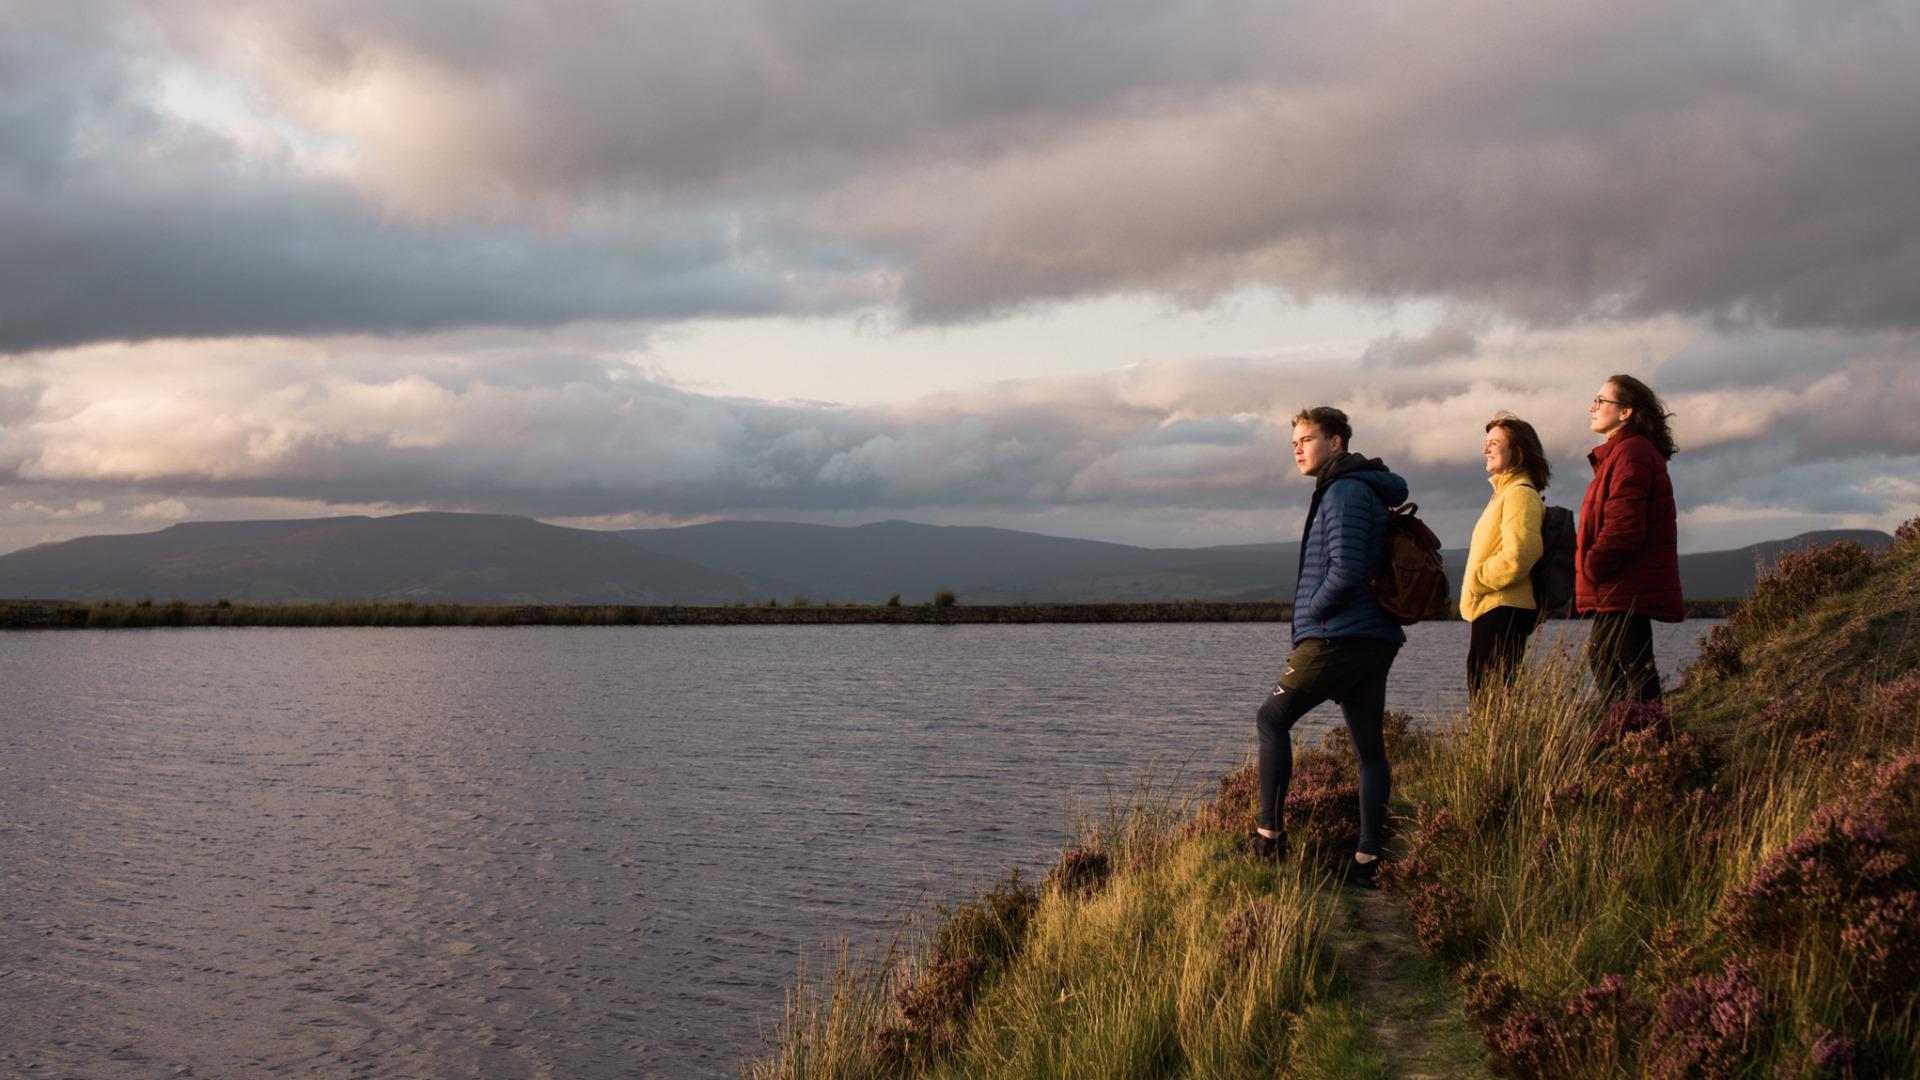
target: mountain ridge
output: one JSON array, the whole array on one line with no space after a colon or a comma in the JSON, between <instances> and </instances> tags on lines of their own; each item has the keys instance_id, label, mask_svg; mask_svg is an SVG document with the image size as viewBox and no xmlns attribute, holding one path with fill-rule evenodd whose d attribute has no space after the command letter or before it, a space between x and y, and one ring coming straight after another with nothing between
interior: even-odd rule
<instances>
[{"instance_id":1,"label":"mountain ridge","mask_svg":"<svg viewBox=\"0 0 1920 1080\"><path fill-rule=\"evenodd\" d=\"M816 602L879 602L896 595L921 601L944 589L970 602L1094 603L1291 600L1298 554L1297 542L1193 548L1150 548L980 526L937 526L894 520L845 527L774 521L726 521L669 529L605 531L569 528L511 515L421 512L377 517L361 515L288 520L180 523L149 533L83 537L0 555L0 597L49 600L227 599L254 602L373 600L468 603L728 604L805 597ZM1683 587L1694 599L1742 596L1751 591L1757 568L1790 549L1846 538L1879 549L1893 538L1874 530L1823 530L1734 549L1681 556ZM1444 552L1454 582L1465 560L1464 548Z\"/></svg>"}]
</instances>

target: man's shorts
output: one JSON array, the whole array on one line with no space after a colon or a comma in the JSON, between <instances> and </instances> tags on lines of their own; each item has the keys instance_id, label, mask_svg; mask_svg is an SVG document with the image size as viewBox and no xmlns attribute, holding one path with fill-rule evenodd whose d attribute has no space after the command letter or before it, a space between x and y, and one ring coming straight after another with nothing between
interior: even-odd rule
<instances>
[{"instance_id":1,"label":"man's shorts","mask_svg":"<svg viewBox=\"0 0 1920 1080\"><path fill-rule=\"evenodd\" d=\"M1308 639L1295 646L1276 688L1311 695L1344 704L1385 704L1389 671L1399 649L1398 643L1360 639L1328 640Z\"/></svg>"}]
</instances>

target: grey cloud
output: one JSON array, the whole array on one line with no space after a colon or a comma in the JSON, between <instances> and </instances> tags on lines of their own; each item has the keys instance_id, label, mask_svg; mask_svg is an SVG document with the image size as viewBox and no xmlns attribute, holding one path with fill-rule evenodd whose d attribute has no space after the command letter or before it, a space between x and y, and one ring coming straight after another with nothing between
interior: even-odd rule
<instances>
[{"instance_id":1,"label":"grey cloud","mask_svg":"<svg viewBox=\"0 0 1920 1080\"><path fill-rule=\"evenodd\" d=\"M472 326L548 326L579 319L662 319L796 310L833 294L838 277L870 271L830 243L817 252L771 248L777 237L742 234L739 208L638 195L621 200L619 210L538 220L480 217L431 220L394 215L343 179L300 168L283 152L267 153L161 115L152 101L161 62L104 3L9 14L0 43L0 259L0 354L107 340L342 332L414 333Z\"/></svg>"},{"instance_id":2,"label":"grey cloud","mask_svg":"<svg viewBox=\"0 0 1920 1080\"><path fill-rule=\"evenodd\" d=\"M1364 363L1376 366L1414 367L1446 360L1470 358L1478 351L1478 340L1470 330L1454 324L1442 324L1423 335L1410 338L1396 334L1369 344L1362 357Z\"/></svg>"},{"instance_id":3,"label":"grey cloud","mask_svg":"<svg viewBox=\"0 0 1920 1080\"><path fill-rule=\"evenodd\" d=\"M562 17L543 7L446 3L388 4L373 0L309 0L238 12L223 3L177 3L164 16L179 41L219 64L256 62L258 78L289 93L350 82L396 60L424 69L453 88L435 107L459 124L465 164L532 188L573 192L736 183L777 170L821 168L905 150L977 152L992 142L1021 137L1020 125L1102 111L1129 97L1253 77L1262 47L1246 35L1222 31L1278 22L1255 3L1211 4L1201 19L1194 5L1086 0L991 0L963 5L898 4L875 0L757 0L710 5L667 0L579 6Z\"/></svg>"},{"instance_id":4,"label":"grey cloud","mask_svg":"<svg viewBox=\"0 0 1920 1080\"><path fill-rule=\"evenodd\" d=\"M784 290L775 273L736 261L721 229L688 222L685 234L627 248L588 237L543 239L489 229L427 232L391 228L338 192L309 186L230 184L215 176L208 182L132 193L69 187L58 193L30 194L0 186L0 228L9 238L0 260L0 351L21 352L90 341L363 331L416 333L465 326L549 325L587 318L674 318L695 315L764 313L785 307Z\"/></svg>"},{"instance_id":5,"label":"grey cloud","mask_svg":"<svg viewBox=\"0 0 1920 1080\"><path fill-rule=\"evenodd\" d=\"M943 213L912 254L906 298L925 318L960 318L1050 298L1128 286L1212 292L1240 280L1266 280L1303 293L1336 292L1385 299L1433 295L1536 322L1694 312L1768 325L1914 325L1920 318L1920 208L1904 193L1920 165L1920 138L1900 102L1920 95L1910 8L1883 5L1822 17L1794 9L1699 3L1614 5L1603 13L1481 4L1427 18L1408 10L1409 33L1373 39L1323 26L1304 8L1307 35L1346 59L1342 76L1310 91L1184 97L1164 113L1090 119L1048 146L1023 146L1017 161L948 169L939 188ZM897 236L917 203L908 197L873 227Z\"/></svg>"},{"instance_id":6,"label":"grey cloud","mask_svg":"<svg viewBox=\"0 0 1920 1080\"><path fill-rule=\"evenodd\" d=\"M1832 373L1836 367L1861 354L1863 343L1859 336L1817 331L1759 333L1734 333L1705 338L1660 363L1659 379L1666 392L1702 392L1758 385L1790 386L1799 389Z\"/></svg>"},{"instance_id":7,"label":"grey cloud","mask_svg":"<svg viewBox=\"0 0 1920 1080\"><path fill-rule=\"evenodd\" d=\"M1677 492L1687 487L1695 491L1691 506L1775 507L1803 516L1882 516L1893 514L1903 519L1920 513L1920 505L1904 501L1871 482L1878 479L1911 477L1920 474L1920 454L1808 460L1797 457L1790 443L1762 444L1693 456L1681 454L1671 466Z\"/></svg>"},{"instance_id":8,"label":"grey cloud","mask_svg":"<svg viewBox=\"0 0 1920 1080\"><path fill-rule=\"evenodd\" d=\"M0 59L0 350L150 336L422 330L839 307L895 299L918 320L965 320L1077 296L1147 289L1198 302L1245 282L1386 301L1433 297L1540 325L1677 313L1757 326L1920 326L1920 130L1908 118L1920 92L1911 4L1756 5L1724 0L1570 8L1477 0L1440 12L1421 4L1031 1L934 6L867 0L547 6L318 0L243 6L194 0L164 5L94 2L10 15ZM239 83L295 123L355 148L352 166L329 180L164 117L150 101L158 66L177 56ZM1400 363L1441 357L1467 343L1435 340L1389 348Z\"/></svg>"}]
</instances>

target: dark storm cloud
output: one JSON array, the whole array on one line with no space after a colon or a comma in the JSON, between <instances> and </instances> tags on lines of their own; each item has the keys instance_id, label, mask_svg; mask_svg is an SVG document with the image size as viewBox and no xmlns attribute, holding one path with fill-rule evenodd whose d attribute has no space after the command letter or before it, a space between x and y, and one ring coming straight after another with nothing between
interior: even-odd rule
<instances>
[{"instance_id":1,"label":"dark storm cloud","mask_svg":"<svg viewBox=\"0 0 1920 1080\"><path fill-rule=\"evenodd\" d=\"M250 5L183 0L165 5L101 1L0 14L0 351L119 338L433 328L831 308L893 298L920 320L961 320L1082 295L1145 289L1199 301L1251 280L1301 295L1436 299L1541 325L1595 318L1708 315L1734 326L1920 326L1920 131L1910 103L1920 99L1920 17L1910 2L1760 6L1735 0L1567 6L1473 0L1459 5L1048 0L935 6L866 0L544 5L306 0ZM226 82L269 118L340 155L328 169L181 119L158 101L166 72L183 66Z\"/></svg>"},{"instance_id":2,"label":"dark storm cloud","mask_svg":"<svg viewBox=\"0 0 1920 1080\"><path fill-rule=\"evenodd\" d=\"M700 315L757 314L793 307L795 273L823 270L810 252L769 250L741 233L738 211L635 196L620 214L539 222L488 217L434 221L389 213L369 193L321 170L297 168L285 147L269 152L163 114L153 101L163 76L150 45L113 21L109 4L0 15L0 264L0 354L106 340L363 331L412 333L468 326L547 326L578 319L666 319Z\"/></svg>"},{"instance_id":3,"label":"dark storm cloud","mask_svg":"<svg viewBox=\"0 0 1920 1080\"><path fill-rule=\"evenodd\" d=\"M68 184L56 192L27 193L0 183L0 230L9 238L0 256L0 351L27 351L88 341L268 334L321 334L343 331L420 332L467 326L537 326L588 318L653 318L762 313L782 307L783 287L771 272L736 262L720 226L682 221L676 232L623 246L589 237L531 238L513 231L482 228L427 232L390 227L340 191L307 185L259 185L218 176L132 191Z\"/></svg>"}]
</instances>

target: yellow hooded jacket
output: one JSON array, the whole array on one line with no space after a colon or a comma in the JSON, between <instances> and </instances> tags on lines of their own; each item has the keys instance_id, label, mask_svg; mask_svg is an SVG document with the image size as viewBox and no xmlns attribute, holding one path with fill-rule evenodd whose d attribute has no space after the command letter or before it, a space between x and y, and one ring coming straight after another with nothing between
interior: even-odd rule
<instances>
[{"instance_id":1,"label":"yellow hooded jacket","mask_svg":"<svg viewBox=\"0 0 1920 1080\"><path fill-rule=\"evenodd\" d=\"M1542 528L1544 505L1540 494L1531 486L1524 471L1514 470L1489 478L1494 491L1475 527L1462 582L1460 612L1469 622L1498 607L1538 608L1529 573L1543 551Z\"/></svg>"}]
</instances>

